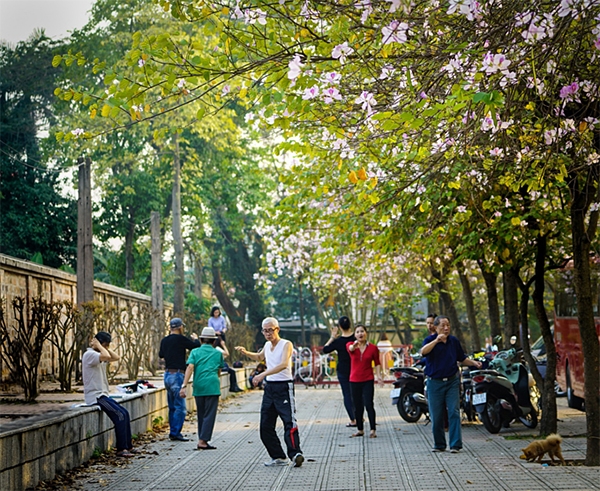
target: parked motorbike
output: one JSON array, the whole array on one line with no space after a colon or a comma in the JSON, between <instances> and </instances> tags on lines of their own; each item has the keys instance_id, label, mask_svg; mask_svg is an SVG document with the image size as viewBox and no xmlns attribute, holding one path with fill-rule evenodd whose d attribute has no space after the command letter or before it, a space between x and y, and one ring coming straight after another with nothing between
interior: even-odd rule
<instances>
[{"instance_id":1,"label":"parked motorbike","mask_svg":"<svg viewBox=\"0 0 600 491\"><path fill-rule=\"evenodd\" d=\"M429 413L427 400L425 394L425 377L422 367L400 367L392 368L391 371L397 378L393 383L394 387L390 394L392 400L392 404L397 406L398 411L400 415L406 422L413 423L418 421L424 413L429 421Z\"/></svg>"},{"instance_id":2,"label":"parked motorbike","mask_svg":"<svg viewBox=\"0 0 600 491\"><path fill-rule=\"evenodd\" d=\"M463 366L461 369L461 408L465 416L469 422L475 421L477 418L477 412L473 404L473 389L472 374L476 369L470 366ZM472 355L474 359L480 361L482 364L482 368L488 368L490 361L494 358L494 353L478 352Z\"/></svg>"},{"instance_id":3,"label":"parked motorbike","mask_svg":"<svg viewBox=\"0 0 600 491\"><path fill-rule=\"evenodd\" d=\"M461 408L468 421L475 421L477 413L472 401L473 389L471 373L470 367L461 367Z\"/></svg>"},{"instance_id":4,"label":"parked motorbike","mask_svg":"<svg viewBox=\"0 0 600 491\"><path fill-rule=\"evenodd\" d=\"M520 356L515 349L511 349L498 352L494 358L489 364L489 369L471 371L471 376L473 387L472 401L485 427L489 432L494 434L498 433L503 426L508 427L513 420L518 419L529 428L535 428L538 422L537 403L531 395L536 392L535 384L525 364L520 361Z\"/></svg>"}]
</instances>

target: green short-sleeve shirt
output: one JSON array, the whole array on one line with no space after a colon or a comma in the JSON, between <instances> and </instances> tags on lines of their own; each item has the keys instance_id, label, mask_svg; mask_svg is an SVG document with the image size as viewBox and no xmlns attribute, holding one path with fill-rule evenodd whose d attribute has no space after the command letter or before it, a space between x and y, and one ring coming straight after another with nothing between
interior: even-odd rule
<instances>
[{"instance_id":1,"label":"green short-sleeve shirt","mask_svg":"<svg viewBox=\"0 0 600 491\"><path fill-rule=\"evenodd\" d=\"M209 396L220 395L220 371L224 364L223 354L217 350L212 345L204 344L198 348L192 349L186 363L194 365L193 390L193 396Z\"/></svg>"}]
</instances>

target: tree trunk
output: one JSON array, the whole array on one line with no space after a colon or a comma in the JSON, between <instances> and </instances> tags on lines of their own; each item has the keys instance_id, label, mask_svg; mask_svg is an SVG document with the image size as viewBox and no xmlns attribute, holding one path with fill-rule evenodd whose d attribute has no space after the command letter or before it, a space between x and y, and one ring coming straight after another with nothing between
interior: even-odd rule
<instances>
[{"instance_id":1,"label":"tree trunk","mask_svg":"<svg viewBox=\"0 0 600 491\"><path fill-rule=\"evenodd\" d=\"M519 327L519 313L518 290L517 279L519 273L512 268L503 272L504 296L504 348L511 348L510 340L512 336L517 336L517 345L520 344L518 339Z\"/></svg>"},{"instance_id":2,"label":"tree trunk","mask_svg":"<svg viewBox=\"0 0 600 491\"><path fill-rule=\"evenodd\" d=\"M173 223L172 227L175 257L174 280L174 294L173 307L174 315L183 316L184 308L185 279L184 276L184 251L181 228L181 189L180 184L181 174L180 170L179 149L177 134L173 135L174 151L174 157L173 161L174 171L174 177L172 195L172 201Z\"/></svg>"},{"instance_id":3,"label":"tree trunk","mask_svg":"<svg viewBox=\"0 0 600 491\"><path fill-rule=\"evenodd\" d=\"M193 254L194 276L194 293L199 302L201 303L203 298L202 289L202 283L203 279L202 270L202 262L199 254Z\"/></svg>"},{"instance_id":4,"label":"tree trunk","mask_svg":"<svg viewBox=\"0 0 600 491\"><path fill-rule=\"evenodd\" d=\"M530 366L538 387L542 387L542 416L540 424L540 435L546 435L557 432L557 412L555 387L557 355L550 324L544 303L545 277L545 261L547 254L547 238L544 234L537 239L537 246L535 268L535 283L533 298L536 314L546 349L547 362L545 380L541 378L530 352L529 340L527 336L523 336L523 345L526 358Z\"/></svg>"},{"instance_id":5,"label":"tree trunk","mask_svg":"<svg viewBox=\"0 0 600 491\"><path fill-rule=\"evenodd\" d=\"M465 269L463 264L460 261L457 267L460 280L462 286L463 294L466 306L471 338L471 352L476 352L482 349L476 317L473 295L469 280L465 273Z\"/></svg>"},{"instance_id":6,"label":"tree trunk","mask_svg":"<svg viewBox=\"0 0 600 491\"><path fill-rule=\"evenodd\" d=\"M501 336L500 314L497 287L497 275L493 272L486 270L482 262L478 261L486 287L487 294L488 308L491 336L492 340L497 336Z\"/></svg>"},{"instance_id":7,"label":"tree trunk","mask_svg":"<svg viewBox=\"0 0 600 491\"><path fill-rule=\"evenodd\" d=\"M226 293L223 283L220 270L214 263L212 267L213 285L213 291L219 302L219 303L224 311L230 319L232 323L239 323L243 322L243 318L239 310L234 305L232 301Z\"/></svg>"},{"instance_id":8,"label":"tree trunk","mask_svg":"<svg viewBox=\"0 0 600 491\"><path fill-rule=\"evenodd\" d=\"M590 258L591 240L595 237L597 221L597 212L593 212L588 231L585 226L585 218L591 199L596 193L589 185L580 190L577 178L572 178L570 184L572 199L570 211L573 249L573 277L577 300L578 316L584 362L586 424L587 428L587 447L585 465L594 466L600 465L600 415L599 406L600 376L599 369L600 365L599 346L594 317L593 308L594 303L591 276Z\"/></svg>"},{"instance_id":9,"label":"tree trunk","mask_svg":"<svg viewBox=\"0 0 600 491\"><path fill-rule=\"evenodd\" d=\"M306 336L304 318L304 308L303 289L301 281L301 274L298 279L299 306L300 313L301 335L301 340L302 346L307 346L306 340Z\"/></svg>"},{"instance_id":10,"label":"tree trunk","mask_svg":"<svg viewBox=\"0 0 600 491\"><path fill-rule=\"evenodd\" d=\"M160 217L159 213L153 211L151 214L151 260L152 268L151 272L152 282L152 308L158 312L160 317L164 315L164 303L162 277L162 243L160 233Z\"/></svg>"},{"instance_id":11,"label":"tree trunk","mask_svg":"<svg viewBox=\"0 0 600 491\"><path fill-rule=\"evenodd\" d=\"M451 334L458 338L463 350L467 351L465 340L461 328L460 322L452 296L450 294L445 282L445 276L443 272L438 271L434 268L431 268L431 273L435 280L435 286L438 292L443 308L443 314L448 317L452 329Z\"/></svg>"},{"instance_id":12,"label":"tree trunk","mask_svg":"<svg viewBox=\"0 0 600 491\"><path fill-rule=\"evenodd\" d=\"M135 238L135 218L133 210L129 209L124 215L128 217L128 221L126 225L125 244L124 243L125 251L125 287L129 289L134 276L134 264L133 249Z\"/></svg>"}]
</instances>

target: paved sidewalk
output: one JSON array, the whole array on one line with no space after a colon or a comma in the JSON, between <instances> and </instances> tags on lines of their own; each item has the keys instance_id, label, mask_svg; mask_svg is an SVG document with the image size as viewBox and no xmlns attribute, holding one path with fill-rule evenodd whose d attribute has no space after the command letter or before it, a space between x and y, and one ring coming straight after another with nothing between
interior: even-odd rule
<instances>
[{"instance_id":1,"label":"paved sidewalk","mask_svg":"<svg viewBox=\"0 0 600 491\"><path fill-rule=\"evenodd\" d=\"M520 449L532 440L505 440L507 435L534 435L533 431L517 423L495 435L490 435L479 423L463 425L464 450L458 454L429 452L432 445L431 429L422 420L414 425L404 422L390 402L388 388L376 389L376 407L378 419L378 438L348 438L352 430L345 427L346 419L339 388L296 388L301 444L306 460L301 468L286 467L270 468L262 464L269 459L258 435L259 410L262 391L251 391L227 400L218 415L213 441L217 451L195 451L195 420L187 422L183 432L193 439L189 442L172 442L166 439L147 445L143 454L131 459L128 465L120 467L94 466L93 472L82 477L77 483L84 490L196 490L291 491L324 490L331 491L354 490L488 490L525 491L554 490L600 490L600 468L545 466L519 460ZM563 453L566 460L584 459L585 438L567 436L585 434L585 417L582 413L564 408L564 400L560 400L561 405L559 431L564 436Z\"/></svg>"}]
</instances>

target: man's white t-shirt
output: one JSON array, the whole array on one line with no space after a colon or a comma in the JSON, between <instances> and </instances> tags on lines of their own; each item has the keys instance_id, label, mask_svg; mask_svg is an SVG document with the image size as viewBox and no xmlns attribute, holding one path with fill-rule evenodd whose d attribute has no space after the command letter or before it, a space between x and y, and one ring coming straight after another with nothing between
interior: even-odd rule
<instances>
[{"instance_id":1,"label":"man's white t-shirt","mask_svg":"<svg viewBox=\"0 0 600 491\"><path fill-rule=\"evenodd\" d=\"M284 339L280 339L272 351L271 346L271 342L269 341L265 344L263 352L265 357L266 364L268 369L272 368L282 363L286 351L285 347L292 342ZM275 374L266 376L267 382L285 381L289 381L293 379L291 357L289 357L287 361L287 367L283 370Z\"/></svg>"},{"instance_id":2,"label":"man's white t-shirt","mask_svg":"<svg viewBox=\"0 0 600 491\"><path fill-rule=\"evenodd\" d=\"M100 353L89 347L82 357L82 376L84 388L85 403L89 405L97 403L97 398L103 395L109 396L109 386L107 378L107 362L100 362Z\"/></svg>"}]
</instances>

